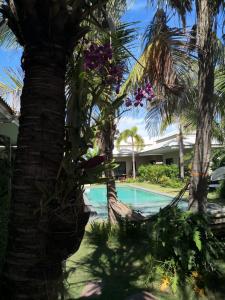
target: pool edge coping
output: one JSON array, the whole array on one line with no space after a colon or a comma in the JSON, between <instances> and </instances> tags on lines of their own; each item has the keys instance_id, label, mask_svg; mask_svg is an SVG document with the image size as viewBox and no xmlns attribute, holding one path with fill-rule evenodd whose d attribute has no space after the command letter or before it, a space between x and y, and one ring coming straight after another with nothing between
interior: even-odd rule
<instances>
[{"instance_id":1,"label":"pool edge coping","mask_svg":"<svg viewBox=\"0 0 225 300\"><path fill-rule=\"evenodd\" d=\"M122 186L127 187L125 186L132 187L138 189L143 190L147 192L149 192L160 195L168 197L172 199L175 197L176 197L176 195L172 195L167 193L160 192L147 188L138 186L134 184L130 183L126 183L119 185ZM90 186L86 186L86 187L91 188L91 184ZM87 199L89 198L85 195ZM105 186L103 185L98 185L101 186ZM93 188L95 186L94 184Z\"/></svg>"},{"instance_id":2,"label":"pool edge coping","mask_svg":"<svg viewBox=\"0 0 225 300\"><path fill-rule=\"evenodd\" d=\"M160 192L147 188L138 186L134 184L132 184L126 183L127 186L132 187L143 190L154 193L154 194L158 194L164 196L166 196L172 199L176 196L174 195L173 195L166 193Z\"/></svg>"}]
</instances>

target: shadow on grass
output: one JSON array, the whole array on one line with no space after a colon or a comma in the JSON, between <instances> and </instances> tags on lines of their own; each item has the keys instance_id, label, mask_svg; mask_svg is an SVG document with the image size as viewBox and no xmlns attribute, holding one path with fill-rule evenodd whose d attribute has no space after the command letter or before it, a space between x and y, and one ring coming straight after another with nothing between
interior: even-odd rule
<instances>
[{"instance_id":1,"label":"shadow on grass","mask_svg":"<svg viewBox=\"0 0 225 300\"><path fill-rule=\"evenodd\" d=\"M130 227L129 239L123 235L124 231L115 229L110 231L108 224L103 224L94 223L88 235L88 242L93 248L92 253L81 260L78 268L82 268L84 272L89 273L92 282L100 282L101 295L93 295L90 299L124 300L130 295L135 294L144 290L150 290L145 287L150 285L154 278L154 272L150 273L152 262L151 257L148 253L148 245L143 242L148 240L143 238L141 233L137 231L137 228ZM93 285L93 293L95 290L97 286ZM87 299L86 297L78 299Z\"/></svg>"},{"instance_id":2,"label":"shadow on grass","mask_svg":"<svg viewBox=\"0 0 225 300\"><path fill-rule=\"evenodd\" d=\"M180 282L179 288L174 295L169 288L161 294L157 286L162 283L162 278L157 267L161 266L164 260L160 256L155 255L153 242L149 238L146 227L142 227L142 225L125 224L117 228L110 228L107 223L94 223L86 234L86 242L83 250L87 252L80 257L75 258L80 263L74 263L75 271L75 275L78 279L74 285L76 292L76 299L91 299L124 300L131 295L136 294L141 291L147 291L151 293L161 300L189 300L200 299L221 300L225 299L225 265L223 257L217 269L222 271L218 273L206 272L207 276L202 275L202 291L206 292L207 296L202 295L194 290L193 284L188 283L187 273L184 272L182 268L177 269L184 274L179 274ZM188 251L184 250L184 254L188 255ZM77 292L80 283L80 288L79 293ZM189 276L191 280L191 270ZM81 293L81 289L83 289L83 294ZM201 283L199 287L201 291ZM84 292L85 285L86 292ZM71 300L75 298L68 298Z\"/></svg>"}]
</instances>

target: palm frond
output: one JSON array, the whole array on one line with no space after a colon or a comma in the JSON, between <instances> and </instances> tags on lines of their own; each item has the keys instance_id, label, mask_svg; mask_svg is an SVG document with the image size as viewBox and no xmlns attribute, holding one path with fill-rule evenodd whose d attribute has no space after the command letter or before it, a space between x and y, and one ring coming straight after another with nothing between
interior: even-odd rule
<instances>
[{"instance_id":1,"label":"palm frond","mask_svg":"<svg viewBox=\"0 0 225 300\"><path fill-rule=\"evenodd\" d=\"M123 90L130 90L134 89L136 85L140 85L148 79L153 85L156 93L158 97L164 97L170 94L177 95L183 93L185 84L184 79L189 73L191 61L193 60L187 53L187 39L182 30L175 28L170 28L166 25L167 19L164 11L162 10L157 11L156 16L148 28L145 35L146 46L138 62L134 66L126 82L123 87Z\"/></svg>"},{"instance_id":2,"label":"palm frond","mask_svg":"<svg viewBox=\"0 0 225 300\"><path fill-rule=\"evenodd\" d=\"M119 150L121 142L123 141L126 143L127 143L129 138L131 141L130 145L135 146L136 150L141 150L144 146L144 141L142 137L138 134L138 129L135 125L134 127L125 130L121 133L117 139L116 144L116 145Z\"/></svg>"},{"instance_id":3,"label":"palm frond","mask_svg":"<svg viewBox=\"0 0 225 300\"><path fill-rule=\"evenodd\" d=\"M14 111L18 112L20 109L20 97L22 92L23 84L23 80L24 76L23 72L20 68L16 69L10 68L8 68L3 70L2 74L0 76L0 96L1 96L7 101Z\"/></svg>"},{"instance_id":4,"label":"palm frond","mask_svg":"<svg viewBox=\"0 0 225 300\"><path fill-rule=\"evenodd\" d=\"M166 9L168 5L172 10L176 11L182 22L184 29L186 26L186 14L192 10L192 0L158 0L157 3L157 7L163 9L161 8ZM147 0L148 4L153 5L154 5L156 1L152 0Z\"/></svg>"},{"instance_id":5,"label":"palm frond","mask_svg":"<svg viewBox=\"0 0 225 300\"><path fill-rule=\"evenodd\" d=\"M10 29L4 21L0 27L0 46L9 49L14 49L19 47L19 45L14 34ZM0 24L1 22L1 17L0 19Z\"/></svg>"},{"instance_id":6,"label":"palm frond","mask_svg":"<svg viewBox=\"0 0 225 300\"><path fill-rule=\"evenodd\" d=\"M221 97L225 97L225 71L224 71L225 69L224 64L221 68L216 71L215 78L215 89L217 94Z\"/></svg>"}]
</instances>

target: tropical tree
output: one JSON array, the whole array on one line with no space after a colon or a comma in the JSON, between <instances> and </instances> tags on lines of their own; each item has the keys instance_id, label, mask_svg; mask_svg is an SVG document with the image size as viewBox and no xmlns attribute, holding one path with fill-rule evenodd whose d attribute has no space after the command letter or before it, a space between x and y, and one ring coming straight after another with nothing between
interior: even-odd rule
<instances>
[{"instance_id":1,"label":"tropical tree","mask_svg":"<svg viewBox=\"0 0 225 300\"><path fill-rule=\"evenodd\" d=\"M119 78L119 85L113 86L109 90L107 83L104 89L98 100L98 107L99 111L98 122L97 140L99 145L100 151L106 158L106 163L111 163L113 160L113 154L115 137L117 130L117 122L125 110L123 105L126 94L124 93L119 93L120 86L122 83L127 72L127 63L130 56L128 49L134 38L134 29L130 26L133 24L124 24L114 19L109 24L108 30L110 35L110 41L112 49L112 58L117 71L112 75ZM112 207L118 201L117 197L114 170L115 169L107 169L105 173L107 182L107 195L108 217L110 224L116 223L117 220ZM104 34L100 39L104 38Z\"/></svg>"},{"instance_id":2,"label":"tropical tree","mask_svg":"<svg viewBox=\"0 0 225 300\"><path fill-rule=\"evenodd\" d=\"M139 71L144 64L145 77L148 75L153 84L156 83L158 87L156 92L162 92L165 99L165 92L169 91L180 93L185 85L182 86L182 72L187 64L182 63L188 60L183 59L187 56L187 46L191 49L196 51L198 60L198 69L197 106L198 116L194 157L192 166L189 203L189 207L195 211L203 212L206 210L207 194L207 174L209 165L211 148L212 127L213 119L215 114L214 87L214 74L217 58L218 51L216 51L218 44L216 37L217 17L220 9L224 10L224 2L220 0L216 1L205 0L187 1L149 1L162 7L170 5L172 9L176 10L183 20L183 26L185 22L186 13L192 11L194 3L197 22L193 27L192 36L189 47L187 41L185 48L181 37L170 42L165 44L166 36L171 38L167 29L167 34L156 43L154 39L151 39L151 43L146 48L140 60ZM173 111L174 103L170 101L166 108L167 108L165 116L168 116L169 112ZM154 26L150 33L163 28L159 26ZM177 74L173 71L174 67L180 65ZM177 54L177 59L174 60L172 53ZM137 76L143 80L142 72ZM162 21L165 17L161 13ZM180 50L183 50L182 59ZM176 49L180 51L167 51ZM177 29L173 29L173 34ZM184 97L179 97L179 99L184 99ZM181 93L185 96L185 92Z\"/></svg>"},{"instance_id":3,"label":"tropical tree","mask_svg":"<svg viewBox=\"0 0 225 300\"><path fill-rule=\"evenodd\" d=\"M215 1L203 0L195 0L197 19L197 39L196 41L198 57L198 116L195 147L194 152L194 157L192 167L191 180L189 198L189 208L195 211L202 212L206 212L207 196L207 178L209 165L211 154L211 144L213 120L216 106L214 99L214 78L216 58L215 60L216 41L215 37L216 33L217 16L220 8L224 8L224 2L220 0Z\"/></svg>"},{"instance_id":4,"label":"tropical tree","mask_svg":"<svg viewBox=\"0 0 225 300\"><path fill-rule=\"evenodd\" d=\"M45 193L49 196L54 195L59 172L62 164L64 149L65 102L65 77L67 62L72 53L74 48L88 31L88 16L93 15L95 9L100 9L108 1L57 1L45 1L40 4L38 0L30 1L1 1L1 17L0 26L7 32L7 36L14 34L19 44L24 48L22 60L22 67L24 71L24 83L21 98L20 123L18 141L13 179L9 226L9 239L5 265L3 275L3 294L6 299L58 299L58 290L53 286L62 274L62 261L68 256L68 250L63 255L61 251L52 253L53 247L57 250L56 244L57 236L52 216L57 210L58 200L51 202L48 206L45 202ZM76 234L73 238L75 243L74 250L78 249L87 220L82 199L78 197L77 206L73 206L78 226ZM42 209L47 206L47 210Z\"/></svg>"},{"instance_id":5,"label":"tropical tree","mask_svg":"<svg viewBox=\"0 0 225 300\"><path fill-rule=\"evenodd\" d=\"M179 135L178 135L180 166L180 177L184 179L184 155L182 119L181 114L184 114L184 108L191 107L193 110L194 88L190 74L192 60L187 54L186 39L183 31L175 28L171 28L167 25L168 19L164 10L160 8L156 13L152 21L148 27L145 34L146 46L139 60L134 66L124 87L128 92L135 88L136 83L140 85L147 79L153 84L155 96L147 105L148 112L146 118L147 125L146 126L148 131L151 136L155 136L162 132L166 129L168 125L175 121L179 126Z\"/></svg>"},{"instance_id":6,"label":"tropical tree","mask_svg":"<svg viewBox=\"0 0 225 300\"><path fill-rule=\"evenodd\" d=\"M136 126L129 129L124 130L122 133L121 132L116 142L118 149L120 146L122 141L124 141L130 145L132 150L132 165L133 179L137 178L136 177L136 168L135 155L135 151L137 151L143 149L144 145L144 141L142 137L136 132L138 132L138 128Z\"/></svg>"}]
</instances>

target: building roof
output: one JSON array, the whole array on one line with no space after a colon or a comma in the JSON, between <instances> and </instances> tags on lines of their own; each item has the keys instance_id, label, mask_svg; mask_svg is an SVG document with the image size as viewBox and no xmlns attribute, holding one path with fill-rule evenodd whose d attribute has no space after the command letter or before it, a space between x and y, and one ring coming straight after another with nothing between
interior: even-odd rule
<instances>
[{"instance_id":1,"label":"building roof","mask_svg":"<svg viewBox=\"0 0 225 300\"><path fill-rule=\"evenodd\" d=\"M17 142L18 130L19 125L18 118L10 106L0 97L0 135L3 135L9 137L12 145L16 145Z\"/></svg>"},{"instance_id":2,"label":"building roof","mask_svg":"<svg viewBox=\"0 0 225 300\"><path fill-rule=\"evenodd\" d=\"M145 145L144 149L140 151L136 151L136 155L141 156L159 155L163 155L169 152L177 151L179 149L178 136L179 135L178 131L174 132L174 131L166 135L156 138L152 144L146 145ZM195 143L196 135L195 133L189 133L191 134L185 134L183 140L185 150L186 149L192 149ZM114 150L114 155L117 156L129 156L133 153L132 152L131 146L127 145L125 145L121 147L119 151L118 150ZM212 141L212 147L214 148L218 148L223 146L215 140Z\"/></svg>"},{"instance_id":3,"label":"building roof","mask_svg":"<svg viewBox=\"0 0 225 300\"><path fill-rule=\"evenodd\" d=\"M2 111L3 109L7 111L9 114L14 115L15 114L13 110L12 109L2 97L0 97L0 107Z\"/></svg>"}]
</instances>

